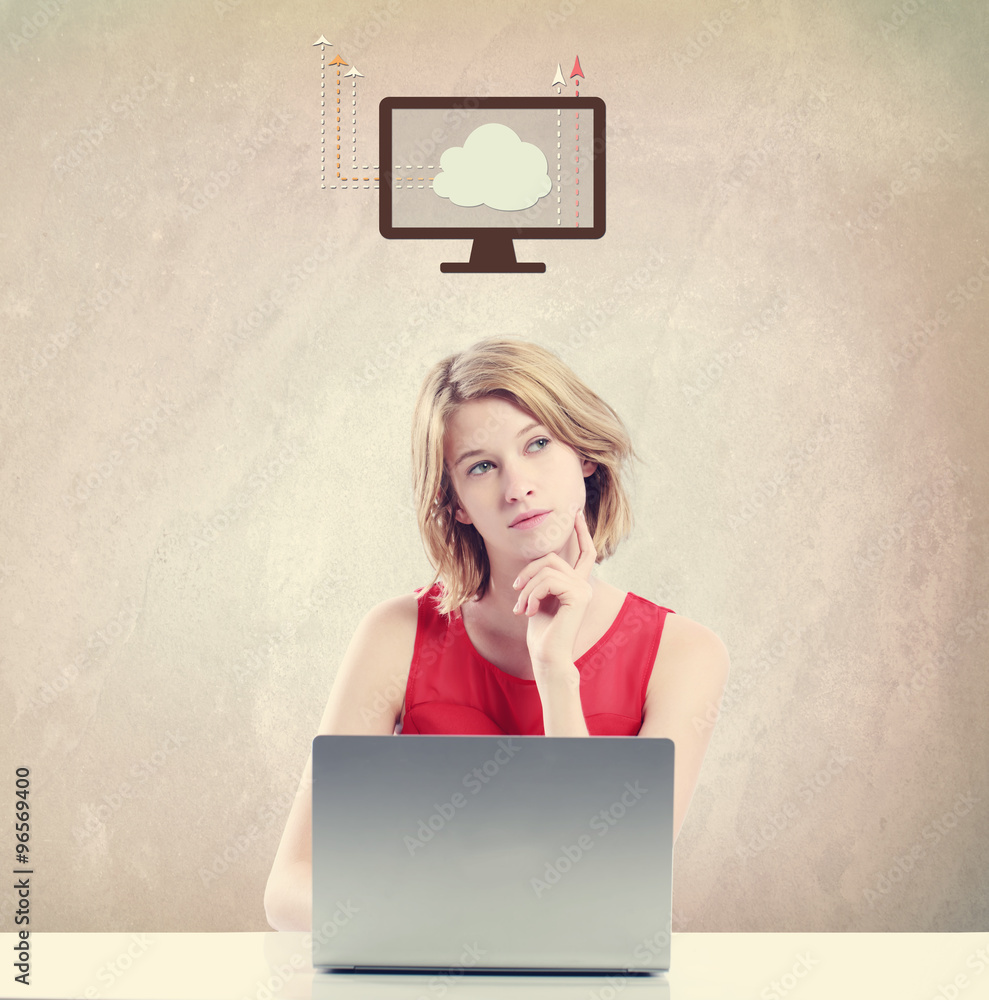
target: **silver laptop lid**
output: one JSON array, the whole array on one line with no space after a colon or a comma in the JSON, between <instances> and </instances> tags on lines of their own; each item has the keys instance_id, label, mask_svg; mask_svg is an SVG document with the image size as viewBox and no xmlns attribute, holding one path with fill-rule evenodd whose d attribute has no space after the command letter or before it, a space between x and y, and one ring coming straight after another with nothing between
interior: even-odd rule
<instances>
[{"instance_id":1,"label":"silver laptop lid","mask_svg":"<svg viewBox=\"0 0 989 1000\"><path fill-rule=\"evenodd\" d=\"M668 970L671 917L674 746L671 740L639 737L343 736L317 736L313 742L313 965L319 968L607 971Z\"/></svg>"}]
</instances>

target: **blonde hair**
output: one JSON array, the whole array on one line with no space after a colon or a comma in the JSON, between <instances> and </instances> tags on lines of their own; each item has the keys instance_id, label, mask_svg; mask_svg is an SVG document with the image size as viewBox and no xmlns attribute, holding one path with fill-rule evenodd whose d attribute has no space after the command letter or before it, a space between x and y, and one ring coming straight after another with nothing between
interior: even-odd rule
<instances>
[{"instance_id":1,"label":"blonde hair","mask_svg":"<svg viewBox=\"0 0 989 1000\"><path fill-rule=\"evenodd\" d=\"M418 523L427 556L436 571L433 582L440 580L444 587L438 610L448 615L474 596L483 596L489 581L490 569L483 539L472 524L463 524L454 517L458 502L444 458L444 444L447 422L458 406L470 400L494 395L509 400L532 415L583 458L597 463L597 469L586 481L585 517L596 549L598 563L612 554L631 529L633 517L621 476L634 453L627 430L616 412L593 392L562 361L546 349L523 341L488 338L435 364L425 378L415 404L412 433L413 490Z\"/></svg>"}]
</instances>

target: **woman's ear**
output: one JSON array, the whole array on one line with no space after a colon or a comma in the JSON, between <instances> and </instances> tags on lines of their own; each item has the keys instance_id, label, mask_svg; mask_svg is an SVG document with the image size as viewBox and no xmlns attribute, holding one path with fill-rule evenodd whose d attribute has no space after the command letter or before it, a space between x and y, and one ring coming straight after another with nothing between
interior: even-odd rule
<instances>
[{"instance_id":1,"label":"woman's ear","mask_svg":"<svg viewBox=\"0 0 989 1000\"><path fill-rule=\"evenodd\" d=\"M582 474L584 478L586 478L592 475L597 471L598 465L599 464L589 459L584 459L582 462Z\"/></svg>"},{"instance_id":2,"label":"woman's ear","mask_svg":"<svg viewBox=\"0 0 989 1000\"><path fill-rule=\"evenodd\" d=\"M466 524L472 524L472 521L468 514L459 507L457 498L451 484L445 491L441 490L437 498L437 502L443 506L447 506L452 513L454 518L461 523Z\"/></svg>"}]
</instances>

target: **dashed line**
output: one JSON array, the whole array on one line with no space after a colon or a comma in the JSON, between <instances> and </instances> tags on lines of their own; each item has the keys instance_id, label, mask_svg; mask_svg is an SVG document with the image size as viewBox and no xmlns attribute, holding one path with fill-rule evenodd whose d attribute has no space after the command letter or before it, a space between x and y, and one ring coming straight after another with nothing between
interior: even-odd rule
<instances>
[{"instance_id":1,"label":"dashed line","mask_svg":"<svg viewBox=\"0 0 989 1000\"><path fill-rule=\"evenodd\" d=\"M575 110L575 221L575 228L579 228L579 166L580 162L579 151L579 110ZM575 98L579 98L579 89L580 77L575 78Z\"/></svg>"},{"instance_id":2,"label":"dashed line","mask_svg":"<svg viewBox=\"0 0 989 1000\"><path fill-rule=\"evenodd\" d=\"M394 178L394 189L399 190L403 189L403 182L428 181L428 186L431 190L433 186L434 177L415 177L409 176L407 177L398 177ZM413 183L405 183L405 189L413 189L415 188L422 189L427 186L422 183L417 184Z\"/></svg>"},{"instance_id":3,"label":"dashed line","mask_svg":"<svg viewBox=\"0 0 989 1000\"><path fill-rule=\"evenodd\" d=\"M352 78L352 117L351 117L353 141L352 154L353 169L357 170L356 143L357 122L356 95L357 77Z\"/></svg>"},{"instance_id":4,"label":"dashed line","mask_svg":"<svg viewBox=\"0 0 989 1000\"><path fill-rule=\"evenodd\" d=\"M326 189L325 178L325 45L321 45L321 188Z\"/></svg>"},{"instance_id":5,"label":"dashed line","mask_svg":"<svg viewBox=\"0 0 989 1000\"><path fill-rule=\"evenodd\" d=\"M434 177L414 176L394 176L394 190L403 190L403 182L428 181L428 185L421 183L417 184L413 183L408 183L404 184L404 189L408 190L419 189L433 189L433 185ZM410 164L405 165L397 164L394 169L397 171L408 170L431 170L435 169L435 165L418 165L414 166Z\"/></svg>"},{"instance_id":6,"label":"dashed line","mask_svg":"<svg viewBox=\"0 0 989 1000\"><path fill-rule=\"evenodd\" d=\"M557 109L557 146L556 158L557 162L557 212L556 225L561 227L562 223L561 210L562 212L561 197L562 163L561 157L562 153L561 148L561 132L562 126L561 109Z\"/></svg>"},{"instance_id":7,"label":"dashed line","mask_svg":"<svg viewBox=\"0 0 989 1000\"><path fill-rule=\"evenodd\" d=\"M336 97L336 177L340 178L341 159L340 152L341 147L340 142L341 137L340 114L341 110L340 89L340 69L338 65L336 72L337 80Z\"/></svg>"},{"instance_id":8,"label":"dashed line","mask_svg":"<svg viewBox=\"0 0 989 1000\"><path fill-rule=\"evenodd\" d=\"M380 176L366 176L356 175L350 178L344 177L340 179L344 181L351 180L357 182L363 181L368 183L363 184L363 186L359 183L351 185L345 183L340 185L339 189L346 190L367 190L371 189L375 190L379 189ZM361 165L360 170L378 171L378 165ZM338 189L337 185L331 185L330 190ZM372 187L370 182L374 182Z\"/></svg>"}]
</instances>

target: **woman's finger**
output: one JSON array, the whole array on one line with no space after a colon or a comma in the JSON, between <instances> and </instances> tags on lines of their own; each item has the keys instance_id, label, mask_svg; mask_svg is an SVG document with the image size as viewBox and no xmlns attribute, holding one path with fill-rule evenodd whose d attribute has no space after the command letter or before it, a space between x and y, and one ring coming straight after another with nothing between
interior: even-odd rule
<instances>
[{"instance_id":1,"label":"woman's finger","mask_svg":"<svg viewBox=\"0 0 989 1000\"><path fill-rule=\"evenodd\" d=\"M563 571L550 567L543 567L521 591L515 609L518 614L524 613L530 616L538 611L539 602L550 596L556 597L562 605L574 605L580 603L581 591L589 588L588 582L575 575L570 567Z\"/></svg>"},{"instance_id":2,"label":"woman's finger","mask_svg":"<svg viewBox=\"0 0 989 1000\"><path fill-rule=\"evenodd\" d=\"M525 614L529 611L532 596L536 590L544 585L546 567L542 567L537 572L529 581L524 584L520 591L518 599L514 609L516 614ZM546 596L544 592L541 596Z\"/></svg>"},{"instance_id":3,"label":"woman's finger","mask_svg":"<svg viewBox=\"0 0 989 1000\"><path fill-rule=\"evenodd\" d=\"M581 508L577 513L575 520L575 526L579 549L579 554L573 569L585 579L589 578L596 560L596 549L586 521L585 512Z\"/></svg>"},{"instance_id":4,"label":"woman's finger","mask_svg":"<svg viewBox=\"0 0 989 1000\"><path fill-rule=\"evenodd\" d=\"M555 596L560 596L566 592L566 579L560 571L552 567L543 566L537 572L521 589L516 606L516 612L521 614L529 611L532 606L532 598L535 594L537 601L548 596L551 592Z\"/></svg>"},{"instance_id":5,"label":"woman's finger","mask_svg":"<svg viewBox=\"0 0 989 1000\"><path fill-rule=\"evenodd\" d=\"M527 564L522 570L513 585L515 589L521 591L532 578L545 567L554 567L562 571L571 570L571 566L556 553L552 552L540 557Z\"/></svg>"}]
</instances>

